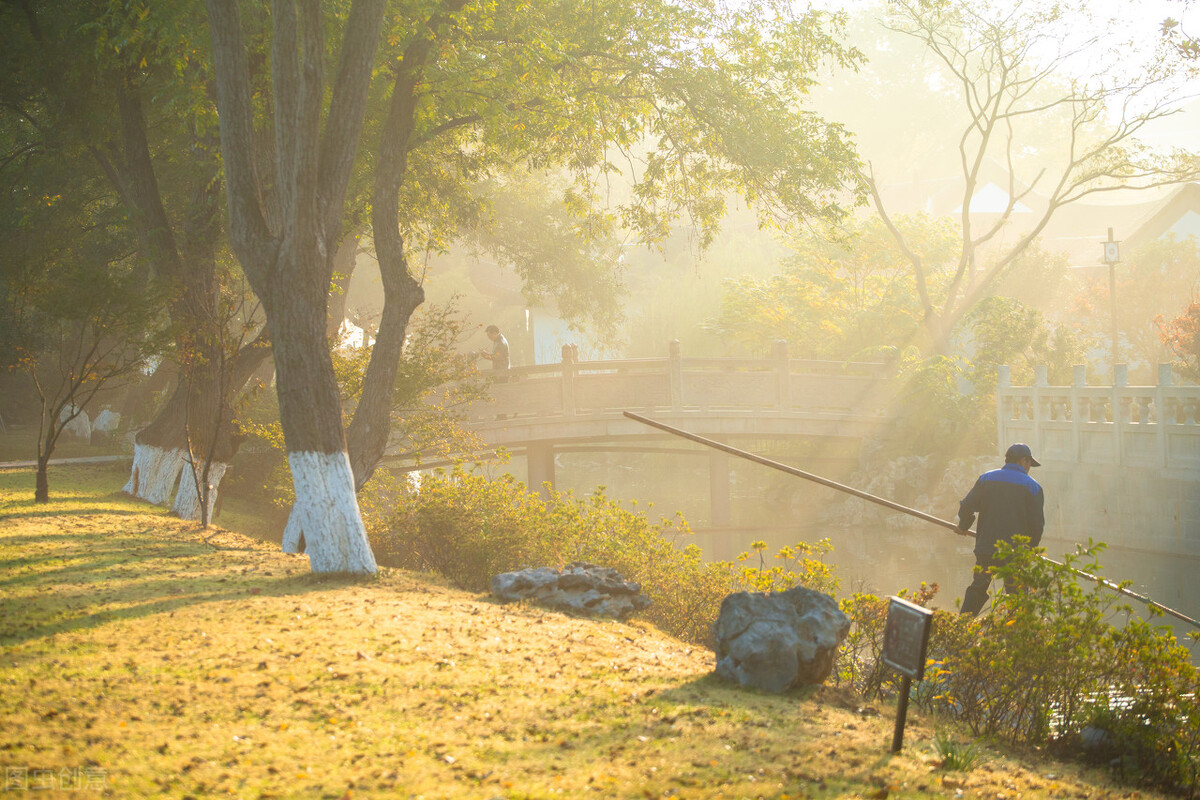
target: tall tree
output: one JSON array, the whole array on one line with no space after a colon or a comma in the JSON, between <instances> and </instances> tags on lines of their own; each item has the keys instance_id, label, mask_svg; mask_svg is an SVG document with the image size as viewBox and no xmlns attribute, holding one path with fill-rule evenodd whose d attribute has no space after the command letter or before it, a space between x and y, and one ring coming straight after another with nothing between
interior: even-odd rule
<instances>
[{"instance_id":1,"label":"tall tree","mask_svg":"<svg viewBox=\"0 0 1200 800\"><path fill-rule=\"evenodd\" d=\"M888 226L910 262L932 349L945 351L956 323L995 285L1042 232L1058 210L1085 197L1125 189L1139 190L1188 181L1200 176L1200 163L1193 152L1160 153L1138 142L1138 135L1152 122L1171 113L1179 84L1191 68L1165 40L1150 44L1122 42L1106 20L1097 18L1086 3L1023 0L1000 8L958 0L896 0L887 4L886 25L921 42L941 67L965 114L957 144L961 170L960 253L945 294L937 299L930 290L928 269L890 217L875 176L867 175L876 210ZM1007 199L998 212L983 218L973 206L990 164L1002 164L1008 175ZM1033 211L1013 234L1014 213L1022 204Z\"/></svg>"},{"instance_id":2,"label":"tall tree","mask_svg":"<svg viewBox=\"0 0 1200 800\"><path fill-rule=\"evenodd\" d=\"M117 383L135 378L160 345L153 332L162 328L157 298L143 287L142 269L120 210L98 170L82 168L75 159L63 158L68 149L59 147L54 158L47 158L45 137L27 120L0 112L0 177L0 241L5 242L0 277L0 368L25 372L40 403L37 448L35 501L49 501L48 465L63 433L90 407L102 391Z\"/></svg>"},{"instance_id":3,"label":"tall tree","mask_svg":"<svg viewBox=\"0 0 1200 800\"><path fill-rule=\"evenodd\" d=\"M343 208L366 111L368 91L384 9L384 0L354 0L345 19L335 19L338 62L333 86L326 87L325 54L333 46L320 0L276 0L270 7L270 129L273 134L273 165L264 175L258 164L255 95L237 0L207 0L228 200L231 244L253 289L263 304L272 335L280 413L296 497L285 534L285 549L306 551L315 572L372 573L376 568L355 498L353 477L347 457L338 392L326 337L326 313L334 253L342 236Z\"/></svg>"},{"instance_id":4,"label":"tall tree","mask_svg":"<svg viewBox=\"0 0 1200 800\"><path fill-rule=\"evenodd\" d=\"M387 442L384 412L408 318L424 298L419 278L408 267L409 250L471 236L520 272L529 290L564 298L559 307L583 309L575 274L563 271L556 251L498 228L498 220L516 221L495 201L520 182L520 174L552 172L567 181L557 203L569 216L577 253L609 254L609 272L597 271L586 285L608 287L617 258L600 244L617 237L653 244L665 239L680 220L697 227L705 244L717 230L729 193L742 193L770 223L838 217L853 193L856 159L842 131L804 108L808 93L822 67L851 65L858 58L834 36L840 20L821 13L793 14L790 4L759 0L731 11L713 0L587 0L512 5L445 2L397 8L385 41L390 85L379 134L372 201L372 232L385 290L385 307L362 398L346 435L358 486L369 477Z\"/></svg>"},{"instance_id":5,"label":"tall tree","mask_svg":"<svg viewBox=\"0 0 1200 800\"><path fill-rule=\"evenodd\" d=\"M263 339L256 340L227 363L227 375L216 375L218 333L210 309L219 290L218 263L222 248L220 162L213 131L215 120L208 92L209 73L204 59L196 57L196 39L204 34L203 17L188 5L128 3L106 0L13 2L0 6L0 21L5 41L0 92L5 110L26 121L39 133L39 157L85 159L100 168L110 183L110 192L124 208L126 223L137 237L143 281L165 299L178 351L199 354L188 376L177 371L167 401L137 436L133 464L126 491L159 504L172 502L182 517L198 513L187 492L176 493L188 452L186 430L215 430L202 422L222 407L216 386L242 385L269 352ZM226 424L218 441L203 443L203 449L224 463L238 447Z\"/></svg>"},{"instance_id":6,"label":"tall tree","mask_svg":"<svg viewBox=\"0 0 1200 800\"><path fill-rule=\"evenodd\" d=\"M354 418L342 439L330 362L316 323L324 324L331 255L342 232L342 207L368 100L374 49L385 14L381 1L355 0L346 16L325 18L317 0L279 0L271 5L270 129L274 132L274 166L269 176L255 173L255 108L241 19L230 0L208 0L234 249L265 307L274 338L281 414L297 495L283 543L288 550L307 547L315 570L372 570L346 468L353 468L352 488L368 479L387 443L392 392L409 318L423 300L423 287L407 263L410 248L451 241L487 221L488 200L472 190L518 166L528 170L563 169L574 181L563 202L577 214L583 238L622 227L647 242L664 238L675 220L687 216L709 237L718 225L727 191L742 191L772 220L839 216L857 163L841 131L803 110L803 99L821 65L855 60L825 28L825 15L794 16L789 4L763 0L732 13L710 0L621 2L568 0L515 7L452 0L394 5L384 36L379 113L370 120L380 144L372 151L371 230L385 288L385 306ZM336 78L326 94L322 56L328 49L339 53ZM622 198L607 211L605 189L620 181ZM327 22L337 22L336 35L326 38Z\"/></svg>"}]
</instances>

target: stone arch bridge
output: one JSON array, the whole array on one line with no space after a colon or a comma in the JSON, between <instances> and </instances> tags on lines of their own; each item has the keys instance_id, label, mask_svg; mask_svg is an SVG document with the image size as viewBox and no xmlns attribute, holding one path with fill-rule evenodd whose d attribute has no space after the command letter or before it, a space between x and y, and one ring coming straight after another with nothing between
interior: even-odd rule
<instances>
[{"instance_id":1,"label":"stone arch bridge","mask_svg":"<svg viewBox=\"0 0 1200 800\"><path fill-rule=\"evenodd\" d=\"M739 440L824 438L855 443L875 432L885 419L893 370L885 364L790 359L785 342L777 342L770 358L685 358L677 341L672 341L666 358L578 361L575 346L565 345L561 363L514 368L496 373L490 386L491 398L470 408L467 421L488 450L502 449L527 458L529 487L554 486L556 452L611 451L697 453L697 447L623 416L624 410L634 411L689 431L736 445ZM712 520L719 525L729 523L729 455L709 450Z\"/></svg>"}]
</instances>

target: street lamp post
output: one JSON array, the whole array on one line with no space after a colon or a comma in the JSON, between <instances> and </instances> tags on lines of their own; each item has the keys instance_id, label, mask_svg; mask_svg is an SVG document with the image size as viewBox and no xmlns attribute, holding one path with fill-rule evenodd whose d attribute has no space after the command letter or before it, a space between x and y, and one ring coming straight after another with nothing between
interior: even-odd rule
<instances>
[{"instance_id":1,"label":"street lamp post","mask_svg":"<svg viewBox=\"0 0 1200 800\"><path fill-rule=\"evenodd\" d=\"M1115 277L1115 266L1120 261L1119 242L1113 239L1113 228L1109 227L1108 232L1108 240L1103 243L1104 251L1104 260L1109 266L1109 282L1111 319L1110 323L1111 331L1111 357L1114 368L1119 361L1118 344L1117 311Z\"/></svg>"}]
</instances>

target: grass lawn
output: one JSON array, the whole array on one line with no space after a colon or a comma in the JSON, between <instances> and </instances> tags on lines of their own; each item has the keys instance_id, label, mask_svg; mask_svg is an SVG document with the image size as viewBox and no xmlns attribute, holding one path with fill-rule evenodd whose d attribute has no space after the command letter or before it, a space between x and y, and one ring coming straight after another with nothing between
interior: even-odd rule
<instances>
[{"instance_id":1,"label":"grass lawn","mask_svg":"<svg viewBox=\"0 0 1200 800\"><path fill-rule=\"evenodd\" d=\"M7 789L45 796L163 797L688 798L1085 798L1134 796L1108 783L1106 774L983 748L982 761L969 772L940 771L933 746L935 723L911 714L902 753L890 755L894 706L864 705L848 692L823 687L777 696L735 689L712 678L713 656L641 624L576 618L454 590L427 576L386 570L373 579L314 578L304 557L284 555L272 544L223 530L205 532L142 503L112 494L125 480L119 467L81 466L56 469L49 505L32 504L32 471L0 470L0 770Z\"/></svg>"},{"instance_id":2,"label":"grass lawn","mask_svg":"<svg viewBox=\"0 0 1200 800\"><path fill-rule=\"evenodd\" d=\"M64 435L56 445L50 458L55 459L120 455L131 456L131 448L121 439L114 439L95 444L78 440ZM31 462L36 460L38 443L36 430L26 428L16 432L0 433L0 462Z\"/></svg>"}]
</instances>

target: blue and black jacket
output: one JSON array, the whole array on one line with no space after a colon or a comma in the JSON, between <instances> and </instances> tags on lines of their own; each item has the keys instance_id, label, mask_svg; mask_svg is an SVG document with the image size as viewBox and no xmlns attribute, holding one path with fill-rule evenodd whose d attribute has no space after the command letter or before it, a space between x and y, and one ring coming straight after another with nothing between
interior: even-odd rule
<instances>
[{"instance_id":1,"label":"blue and black jacket","mask_svg":"<svg viewBox=\"0 0 1200 800\"><path fill-rule=\"evenodd\" d=\"M975 554L986 559L992 556L996 542L1002 540L1010 541L1014 535L1028 536L1032 547L1040 543L1044 527L1044 494L1041 486L1030 476L1025 468L1018 464L1005 464L1002 468L990 471L980 476L969 493L960 503L959 515L959 528L969 529L979 514Z\"/></svg>"}]
</instances>

